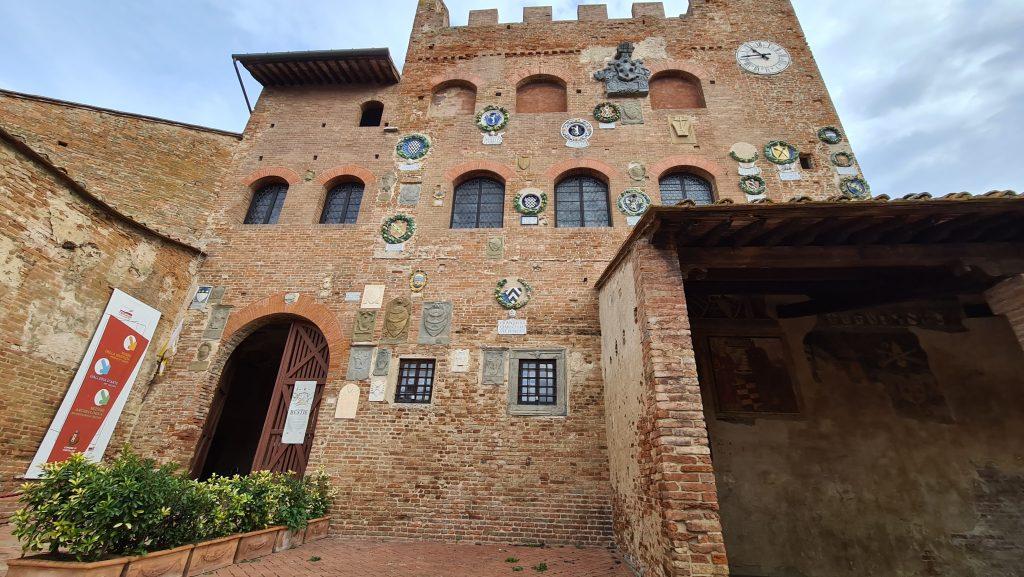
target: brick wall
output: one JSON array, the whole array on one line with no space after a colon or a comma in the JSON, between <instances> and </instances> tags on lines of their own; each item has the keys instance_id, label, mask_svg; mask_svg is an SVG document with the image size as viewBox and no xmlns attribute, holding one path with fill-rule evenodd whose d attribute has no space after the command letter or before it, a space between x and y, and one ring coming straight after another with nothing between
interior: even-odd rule
<instances>
[{"instance_id":1,"label":"brick wall","mask_svg":"<svg viewBox=\"0 0 1024 577\"><path fill-rule=\"evenodd\" d=\"M989 291L986 296L991 308L995 313L1006 316L1010 324L1022 345L1024 347L1024 275L1019 275L1001 283Z\"/></svg>"},{"instance_id":2,"label":"brick wall","mask_svg":"<svg viewBox=\"0 0 1024 577\"><path fill-rule=\"evenodd\" d=\"M128 222L79 194L55 169L19 149L17 143L0 134L0 205L0 298L4 303L4 313L0 318L0 379L7 384L0 406L4 421L0 435L5 457L0 462L0 494L13 490L26 469L66 392L113 288L119 288L161 311L163 315L152 342L155 349L167 341L198 266L199 253L163 239ZM155 352L150 352L142 368L122 424L130 427L132 410L141 402L154 368Z\"/></svg>"},{"instance_id":3,"label":"brick wall","mask_svg":"<svg viewBox=\"0 0 1024 577\"><path fill-rule=\"evenodd\" d=\"M175 237L196 243L207 224L207 216L214 206L222 172L231 166L231 151L237 144L239 136L215 130L0 90L0 126L19 136L107 202L134 219Z\"/></svg>"}]
</instances>

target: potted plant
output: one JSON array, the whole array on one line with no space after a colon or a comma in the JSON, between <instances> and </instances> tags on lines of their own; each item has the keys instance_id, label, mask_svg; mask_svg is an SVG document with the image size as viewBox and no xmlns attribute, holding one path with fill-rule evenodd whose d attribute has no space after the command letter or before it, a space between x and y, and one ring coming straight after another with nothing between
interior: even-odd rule
<instances>
[{"instance_id":1,"label":"potted plant","mask_svg":"<svg viewBox=\"0 0 1024 577\"><path fill-rule=\"evenodd\" d=\"M238 527L244 514L243 506L247 497L238 491L237 483L223 477L215 476L202 484L206 499L199 505L204 509L202 513L203 525L199 535L203 535L203 539L196 543L191 554L187 575L189 577L213 571L233 564L241 537L238 533Z\"/></svg>"},{"instance_id":2,"label":"potted plant","mask_svg":"<svg viewBox=\"0 0 1024 577\"><path fill-rule=\"evenodd\" d=\"M306 479L290 475L279 477L281 492L276 518L279 524L285 526L284 530L280 531L274 548L275 552L300 546L303 542L306 528L309 518L309 502L311 493L309 489L310 482Z\"/></svg>"},{"instance_id":3,"label":"potted plant","mask_svg":"<svg viewBox=\"0 0 1024 577\"><path fill-rule=\"evenodd\" d=\"M240 495L236 517L236 530L240 533L238 546L234 561L236 563L261 557L273 553L278 534L284 527L275 524L282 491L279 475L263 471L244 476L234 476L224 481Z\"/></svg>"},{"instance_id":4,"label":"potted plant","mask_svg":"<svg viewBox=\"0 0 1024 577\"><path fill-rule=\"evenodd\" d=\"M304 537L304 542L310 542L325 538L328 534L330 519L328 513L330 505L334 495L329 476L322 470L310 478L307 487L309 494L307 500L308 514L309 518Z\"/></svg>"}]
</instances>

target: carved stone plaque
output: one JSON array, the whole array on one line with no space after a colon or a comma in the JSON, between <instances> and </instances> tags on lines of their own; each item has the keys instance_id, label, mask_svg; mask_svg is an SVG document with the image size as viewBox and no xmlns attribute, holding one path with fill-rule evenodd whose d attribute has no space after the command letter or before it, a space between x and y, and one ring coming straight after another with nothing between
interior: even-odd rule
<instances>
[{"instance_id":1,"label":"carved stone plaque","mask_svg":"<svg viewBox=\"0 0 1024 577\"><path fill-rule=\"evenodd\" d=\"M389 302L384 313L384 321L383 332L381 342L388 344L394 344L406 342L407 339L411 313L411 303L407 297L398 297Z\"/></svg>"},{"instance_id":2,"label":"carved stone plaque","mask_svg":"<svg viewBox=\"0 0 1024 577\"><path fill-rule=\"evenodd\" d=\"M372 342L374 333L377 310L372 310L360 309L356 314L352 336L353 343L368 342Z\"/></svg>"},{"instance_id":3,"label":"carved stone plaque","mask_svg":"<svg viewBox=\"0 0 1024 577\"><path fill-rule=\"evenodd\" d=\"M644 96L648 94L651 71L644 66L643 60L633 59L634 45L628 41L618 45L614 59L606 64L604 69L594 73L594 79L605 81L605 88L607 96Z\"/></svg>"},{"instance_id":4,"label":"carved stone plaque","mask_svg":"<svg viewBox=\"0 0 1024 577\"><path fill-rule=\"evenodd\" d=\"M449 344L453 305L449 302L426 302L424 306L419 331L418 344Z\"/></svg>"},{"instance_id":5,"label":"carved stone plaque","mask_svg":"<svg viewBox=\"0 0 1024 577\"><path fill-rule=\"evenodd\" d=\"M365 346L353 346L350 350L350 356L346 378L349 380L363 380L368 378L370 374L373 348Z\"/></svg>"},{"instance_id":6,"label":"carved stone plaque","mask_svg":"<svg viewBox=\"0 0 1024 577\"><path fill-rule=\"evenodd\" d=\"M450 352L450 370L454 373L461 373L468 372L470 363L470 351L466 349L457 349Z\"/></svg>"},{"instance_id":7,"label":"carved stone plaque","mask_svg":"<svg viewBox=\"0 0 1024 577\"><path fill-rule=\"evenodd\" d=\"M203 339L208 340L219 340L223 333L232 307L221 305L216 305L211 308L210 318L203 335Z\"/></svg>"},{"instance_id":8,"label":"carved stone plaque","mask_svg":"<svg viewBox=\"0 0 1024 577\"><path fill-rule=\"evenodd\" d=\"M402 184L400 187L400 191L398 201L399 205L406 206L416 206L419 201L421 193L422 184Z\"/></svg>"},{"instance_id":9,"label":"carved stone plaque","mask_svg":"<svg viewBox=\"0 0 1024 577\"><path fill-rule=\"evenodd\" d=\"M640 102L632 101L627 102L620 102L619 105L621 113L620 122L624 125L631 125L644 124L643 110Z\"/></svg>"},{"instance_id":10,"label":"carved stone plaque","mask_svg":"<svg viewBox=\"0 0 1024 577\"><path fill-rule=\"evenodd\" d=\"M389 348L379 348L377 350L372 372L372 376L386 376L389 370L392 352Z\"/></svg>"},{"instance_id":11,"label":"carved stone plaque","mask_svg":"<svg viewBox=\"0 0 1024 577\"><path fill-rule=\"evenodd\" d=\"M669 124L671 135L674 141L678 142L695 144L697 140L693 124L693 120L690 116L677 115L669 117Z\"/></svg>"},{"instance_id":12,"label":"carved stone plaque","mask_svg":"<svg viewBox=\"0 0 1024 577\"><path fill-rule=\"evenodd\" d=\"M527 335L527 319L521 319L511 318L509 319L498 320L497 329L499 335Z\"/></svg>"},{"instance_id":13,"label":"carved stone plaque","mask_svg":"<svg viewBox=\"0 0 1024 577\"><path fill-rule=\"evenodd\" d=\"M505 377L505 349L484 349L482 353L482 384L487 385L500 385L504 383Z\"/></svg>"},{"instance_id":14,"label":"carved stone plaque","mask_svg":"<svg viewBox=\"0 0 1024 577\"><path fill-rule=\"evenodd\" d=\"M385 289L385 285L365 285L364 290L362 295L361 308L366 309L380 309L383 304L383 300Z\"/></svg>"},{"instance_id":15,"label":"carved stone plaque","mask_svg":"<svg viewBox=\"0 0 1024 577\"><path fill-rule=\"evenodd\" d=\"M381 376L372 376L370 382L369 396L368 401L371 402L382 402L386 400L387 377Z\"/></svg>"},{"instance_id":16,"label":"carved stone plaque","mask_svg":"<svg viewBox=\"0 0 1024 577\"><path fill-rule=\"evenodd\" d=\"M358 407L360 392L359 386L353 383L348 383L340 391L336 406L335 419L355 419Z\"/></svg>"},{"instance_id":17,"label":"carved stone plaque","mask_svg":"<svg viewBox=\"0 0 1024 577\"><path fill-rule=\"evenodd\" d=\"M485 247L485 257L489 259L498 260L503 259L504 247L504 237L492 237L487 240Z\"/></svg>"}]
</instances>

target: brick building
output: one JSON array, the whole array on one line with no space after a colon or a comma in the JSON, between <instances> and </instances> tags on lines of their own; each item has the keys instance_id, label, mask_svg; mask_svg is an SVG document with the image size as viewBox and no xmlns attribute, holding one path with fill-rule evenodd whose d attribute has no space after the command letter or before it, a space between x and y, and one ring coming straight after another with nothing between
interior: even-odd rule
<instances>
[{"instance_id":1,"label":"brick building","mask_svg":"<svg viewBox=\"0 0 1024 577\"><path fill-rule=\"evenodd\" d=\"M631 19L608 19L604 5L580 5L576 21L552 21L550 7L525 7L522 22L501 23L496 10L471 11L468 26L452 27L442 0L420 0L401 76L384 49L235 55L235 61L264 86L241 135L0 91L3 202L1 292L9 306L1 322L0 375L20 386L3 400L1 488L15 488L66 389L111 288L122 288L164 313L154 343L165 343L180 322L180 336L160 375L151 353L119 423L112 448L127 443L200 476L257 470L327 470L340 493L332 530L350 536L616 546L643 575L1015 575L1023 552L1024 465L1017 440L1022 433L1024 206L1013 192L897 200L871 197L789 1L731 2L691 0L688 13L667 18L660 3L636 3ZM286 414L297 382L313 383L313 415L298 442L284 443ZM188 307L198 286L213 287L204 306Z\"/></svg>"}]
</instances>

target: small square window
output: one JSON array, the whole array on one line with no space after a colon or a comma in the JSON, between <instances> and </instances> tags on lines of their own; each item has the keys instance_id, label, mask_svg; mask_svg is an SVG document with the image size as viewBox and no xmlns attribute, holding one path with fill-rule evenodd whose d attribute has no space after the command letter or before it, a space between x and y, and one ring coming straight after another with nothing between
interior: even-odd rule
<instances>
[{"instance_id":1,"label":"small square window","mask_svg":"<svg viewBox=\"0 0 1024 577\"><path fill-rule=\"evenodd\" d=\"M431 359L408 359L400 361L398 380L395 393L395 403L429 404L431 400L435 369L435 361Z\"/></svg>"},{"instance_id":2,"label":"small square window","mask_svg":"<svg viewBox=\"0 0 1024 577\"><path fill-rule=\"evenodd\" d=\"M561 416L567 414L567 383L566 358L564 350L518 350L509 352L509 372L510 378L508 400L510 414L529 416Z\"/></svg>"}]
</instances>

